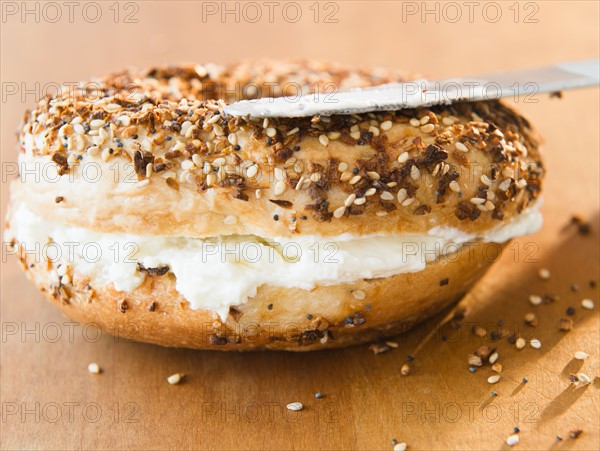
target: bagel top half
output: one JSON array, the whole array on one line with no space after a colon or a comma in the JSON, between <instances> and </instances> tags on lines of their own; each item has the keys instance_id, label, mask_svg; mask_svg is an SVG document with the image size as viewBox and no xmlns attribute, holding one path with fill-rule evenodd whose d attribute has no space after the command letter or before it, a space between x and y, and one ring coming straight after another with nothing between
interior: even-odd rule
<instances>
[{"instance_id":1,"label":"bagel top half","mask_svg":"<svg viewBox=\"0 0 600 451\"><path fill-rule=\"evenodd\" d=\"M43 100L25 115L19 139L21 177L13 185L13 202L22 202L42 217L97 231L152 235L200 237L235 234L274 237L305 235L337 236L343 233L393 235L425 232L436 226L448 226L476 235L512 219L536 200L540 192L543 169L538 150L538 138L527 120L497 100L391 112L284 119L252 119L224 115L225 104L243 98L286 95L370 85L412 79L408 75L383 71L354 70L315 63L250 62L225 66L177 66L141 71L131 70L93 81Z\"/></svg>"}]
</instances>

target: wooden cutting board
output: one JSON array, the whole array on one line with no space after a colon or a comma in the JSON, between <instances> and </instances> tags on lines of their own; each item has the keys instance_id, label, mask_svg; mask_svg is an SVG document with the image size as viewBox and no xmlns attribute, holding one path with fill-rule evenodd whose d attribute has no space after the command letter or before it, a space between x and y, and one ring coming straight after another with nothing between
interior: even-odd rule
<instances>
[{"instance_id":1,"label":"wooden cutting board","mask_svg":"<svg viewBox=\"0 0 600 451\"><path fill-rule=\"evenodd\" d=\"M310 353L223 353L170 349L118 340L62 317L24 278L14 258L3 259L1 285L0 396L1 400L0 447L47 449L393 449L392 440L408 443L409 449L509 449L505 441L518 426L520 442L514 449L600 449L600 364L599 333L600 189L599 90L566 93L562 100L539 97L537 103L517 103L544 135L547 172L544 194L545 225L537 235L516 240L463 302L469 311L458 329L450 324L438 331L443 315L394 340L398 348L376 356L366 346ZM2 82L26 83L75 80L133 64L146 65L168 61L227 61L243 56L312 56L354 63L404 67L444 76L598 56L598 2L536 2L538 23L502 19L495 24L476 15L473 23L400 18L402 2L338 2L337 24L304 19L296 24L280 20L264 25L200 20L198 3L139 2L138 24L105 22L102 28L79 20L61 25L10 20L2 24ZM14 131L24 108L32 106L32 99L12 95L1 102L2 164L15 160ZM497 385L486 382L494 373L488 363L471 374L466 357L484 344L497 349L502 370ZM518 350L504 338L492 340L500 329L516 331L528 339L539 338L542 347ZM590 222L591 233L583 237L569 222L576 212ZM399 373L407 357L429 335L430 339L416 355L410 376ZM574 307L573 331L560 332L559 325L569 306ZM585 373L594 381L585 387L570 384L569 373ZM557 296L552 303L531 306L530 294ZM186 374L180 385L169 385L165 378L177 372ZM539 324L527 327L523 317L533 311ZM103 371L95 376L87 371L89 362L97 362ZM295 413L285 408L291 402L303 402L304 409ZM473 325L487 329L486 338L471 334ZM584 297L596 302L593 311L581 308ZM7 188L2 180L2 215L6 208ZM51 40L61 43L51 51L39 50ZM551 271L549 281L537 276L542 267ZM583 362L573 358L578 350L590 355ZM184 41L181 32L197 38L197 45ZM511 12L509 3L500 3L505 17ZM568 437L572 430L583 430L577 439ZM306 15L310 4L301 3Z\"/></svg>"}]
</instances>

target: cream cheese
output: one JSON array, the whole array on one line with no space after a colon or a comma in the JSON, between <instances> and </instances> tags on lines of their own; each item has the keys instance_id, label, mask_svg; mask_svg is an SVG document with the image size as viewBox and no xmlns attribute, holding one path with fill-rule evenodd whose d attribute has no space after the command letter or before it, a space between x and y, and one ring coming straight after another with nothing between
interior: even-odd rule
<instances>
[{"instance_id":1,"label":"cream cheese","mask_svg":"<svg viewBox=\"0 0 600 451\"><path fill-rule=\"evenodd\" d=\"M6 239L15 239L22 247L39 261L46 255L57 265L73 266L78 272L88 275L94 283L105 284L112 283L117 291L132 291L144 281L145 273L138 267L152 268L168 266L176 278L176 289L190 304L192 309L208 309L225 319L230 307L242 304L255 295L260 285L266 285L310 290L319 285L331 285L363 279L386 277L401 273L422 271L428 262L458 251L468 242L500 243L521 235L534 233L541 227L542 219L538 203L511 221L480 235L467 234L457 229L445 227L435 227L426 234L394 236L360 236L346 234L334 237L302 236L292 238L263 238L255 236L222 236L209 239L101 233L42 219L23 205L18 206L12 215Z\"/></svg>"}]
</instances>

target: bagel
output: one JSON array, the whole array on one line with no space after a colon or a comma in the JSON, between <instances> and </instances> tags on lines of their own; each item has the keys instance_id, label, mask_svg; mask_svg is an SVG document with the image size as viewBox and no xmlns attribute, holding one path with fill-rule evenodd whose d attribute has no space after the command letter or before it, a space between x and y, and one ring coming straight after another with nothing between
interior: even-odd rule
<instances>
[{"instance_id":1,"label":"bagel","mask_svg":"<svg viewBox=\"0 0 600 451\"><path fill-rule=\"evenodd\" d=\"M417 109L349 115L259 119L227 116L223 111L225 104L239 99L293 94L292 90L343 89L414 79L414 75L377 69L354 69L313 62L298 63L262 61L226 65L188 65L126 71L82 84L77 88L43 100L25 114L19 137L19 177L13 181L5 236L32 281L69 316L115 334L126 325L135 324L133 339L168 346L229 350L271 349L307 350L356 344L397 334L457 301L471 288L513 237L536 232L541 225L540 194L544 171L539 152L539 137L526 119L498 100Z\"/></svg>"}]
</instances>

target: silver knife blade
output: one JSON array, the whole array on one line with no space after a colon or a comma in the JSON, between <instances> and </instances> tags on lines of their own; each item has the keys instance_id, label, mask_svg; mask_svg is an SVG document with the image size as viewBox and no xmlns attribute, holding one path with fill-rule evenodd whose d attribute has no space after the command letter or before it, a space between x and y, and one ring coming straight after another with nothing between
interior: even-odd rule
<instances>
[{"instance_id":1,"label":"silver knife blade","mask_svg":"<svg viewBox=\"0 0 600 451\"><path fill-rule=\"evenodd\" d=\"M225 107L225 113L234 116L267 117L304 117L318 115L350 114L424 107L461 101L475 101L529 95L600 85L600 58L566 63L535 69L529 69L464 78L455 78L440 80L430 80L424 79L401 83L390 83L377 86L330 93L317 93L300 96L255 99L236 102Z\"/></svg>"}]
</instances>

